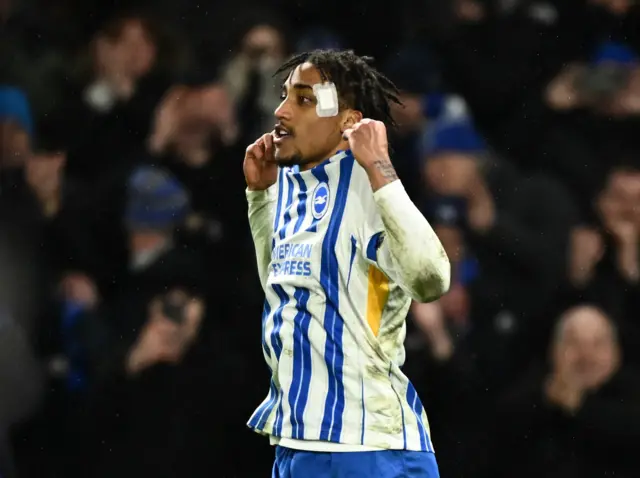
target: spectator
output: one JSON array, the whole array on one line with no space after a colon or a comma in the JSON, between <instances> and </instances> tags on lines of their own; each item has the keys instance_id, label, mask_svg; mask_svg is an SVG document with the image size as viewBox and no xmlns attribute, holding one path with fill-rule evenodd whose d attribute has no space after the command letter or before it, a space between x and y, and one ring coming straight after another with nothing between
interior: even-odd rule
<instances>
[{"instance_id":1,"label":"spectator","mask_svg":"<svg viewBox=\"0 0 640 478\"><path fill-rule=\"evenodd\" d=\"M637 319L640 308L638 285L640 278L640 238L638 234L638 202L640 198L640 171L635 166L614 168L596 202L603 230L582 227L573 232L572 259L570 273L572 289L566 301L589 301L598 304L611 313L620 329L624 331L623 340L628 339L628 358L630 362L637 363L638 357L633 345L638 338L639 326Z\"/></svg>"},{"instance_id":2,"label":"spectator","mask_svg":"<svg viewBox=\"0 0 640 478\"><path fill-rule=\"evenodd\" d=\"M245 252L251 248L246 222L241 219L245 216L244 203L244 178L241 171L236 168L237 160L243 156L243 143L239 144L236 137L237 131L236 119L225 88L217 84L179 86L168 93L157 110L152 134L149 140L149 162L167 167L190 192L193 211L188 217L178 239L187 245L202 249L213 264L223 256L245 256ZM212 290L229 289L224 277L213 277L208 281ZM250 251L245 257L253 257ZM237 185L230 190L231 183ZM248 299L245 292L243 298Z\"/></svg>"},{"instance_id":3,"label":"spectator","mask_svg":"<svg viewBox=\"0 0 640 478\"><path fill-rule=\"evenodd\" d=\"M454 270L452 290L441 300L446 315L457 321L460 330L468 329L470 346L477 355L478 366L486 375L488 388L499 387L516 374L519 360L527 360L527 348L520 343L530 332L525 332L552 301L562 282L570 226L575 219L571 201L562 185L544 176L524 177L507 162L481 152L483 146L470 124L454 122L443 126L436 134L425 168L426 179L430 196L429 204L432 221L451 259ZM535 296L530 295L530 290L536 290Z\"/></svg>"},{"instance_id":4,"label":"spectator","mask_svg":"<svg viewBox=\"0 0 640 478\"><path fill-rule=\"evenodd\" d=\"M54 115L56 119L69 122L75 133L69 156L69 174L93 180L127 166L123 161L143 143L150 130L153 111L157 104L178 74L162 46L161 32L150 18L137 14L125 14L107 22L94 36L89 46L88 67L79 77L63 106ZM75 91L79 88L83 91L79 96Z\"/></svg>"},{"instance_id":5,"label":"spectator","mask_svg":"<svg viewBox=\"0 0 640 478\"><path fill-rule=\"evenodd\" d=\"M520 387L512 392L501 407L503 411L500 421L504 441L499 442L512 452L499 455L498 468L502 471L492 476L517 476L584 477L613 475L624 477L635 476L638 468L637 455L632 451L640 433L640 409L638 405L638 382L633 371L625 369L616 330L608 316L593 306L581 305L567 311L559 319L551 344L549 373L537 372Z\"/></svg>"},{"instance_id":6,"label":"spectator","mask_svg":"<svg viewBox=\"0 0 640 478\"><path fill-rule=\"evenodd\" d=\"M288 50L284 30L277 19L271 21L262 19L250 26L244 34L233 56L226 65L222 73L223 80L234 103L239 108L239 118L246 128L246 136L251 137L257 137L265 131L271 131L273 127L273 113L280 101L281 80L273 78L275 71L284 60Z\"/></svg>"},{"instance_id":7,"label":"spectator","mask_svg":"<svg viewBox=\"0 0 640 478\"><path fill-rule=\"evenodd\" d=\"M108 373L90 396L87 406L80 414L80 440L75 444L82 452L75 455L72 466L77 476L107 477L124 470L132 476L207 476L208 471L223 462L225 455L220 446L212 450L210 445L220 424L216 394L219 377L218 350L210 340L213 336L202 333L203 321L215 319L210 313L206 319L205 305L202 299L190 296L180 289L171 289L150 302L147 314L143 315L139 332L124 354L116 355Z\"/></svg>"},{"instance_id":8,"label":"spectator","mask_svg":"<svg viewBox=\"0 0 640 478\"><path fill-rule=\"evenodd\" d=\"M324 1L324 11L289 0L215 2L155 0L151 1L0 0L0 343L0 477L27 478L126 476L259 476L270 473L274 451L242 426L262 397L268 375L261 356L259 317L263 297L247 225L241 159L246 146L272 127L281 87L273 72L292 50L341 47L374 57L397 87L404 106L392 109L399 128L388 133L394 165L411 198L429 215L454 264L452 291L433 304L413 304L408 325L406 369L426 406L443 477L638 475L631 446L637 441L639 272L638 203L640 9L629 0L459 0L448 2L399 0L374 7L367 1ZM551 333L554 337L549 367L544 366ZM220 383L231 384L237 393L220 393ZM253 460L236 460L250 449Z\"/></svg>"}]
</instances>

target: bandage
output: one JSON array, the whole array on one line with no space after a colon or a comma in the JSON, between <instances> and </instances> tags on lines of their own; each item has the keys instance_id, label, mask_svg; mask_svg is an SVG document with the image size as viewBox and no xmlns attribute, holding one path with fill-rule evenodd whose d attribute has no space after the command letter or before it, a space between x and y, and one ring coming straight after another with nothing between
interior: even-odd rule
<instances>
[{"instance_id":1,"label":"bandage","mask_svg":"<svg viewBox=\"0 0 640 478\"><path fill-rule=\"evenodd\" d=\"M332 117L337 115L339 111L339 107L337 91L334 83L329 82L314 84L313 87L313 91L317 101L316 110L318 117Z\"/></svg>"}]
</instances>

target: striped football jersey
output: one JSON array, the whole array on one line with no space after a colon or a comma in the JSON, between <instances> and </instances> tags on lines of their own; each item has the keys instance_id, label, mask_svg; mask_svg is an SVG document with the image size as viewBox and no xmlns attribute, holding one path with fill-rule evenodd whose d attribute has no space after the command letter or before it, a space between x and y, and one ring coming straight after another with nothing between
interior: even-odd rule
<instances>
[{"instance_id":1,"label":"striped football jersey","mask_svg":"<svg viewBox=\"0 0 640 478\"><path fill-rule=\"evenodd\" d=\"M391 259L383 254L384 228L367 174L348 151L343 151L310 170L302 171L297 167L280 168L277 183L269 190L270 225L252 224L252 231L262 226L272 251L262 275L265 298L262 326L262 347L271 375L269 394L250 418L248 425L257 432L279 439L310 441L398 450L433 451L427 417L414 387L400 369L405 359L404 342L406 331L405 319L411 303L411 297L398 283Z\"/></svg>"}]
</instances>

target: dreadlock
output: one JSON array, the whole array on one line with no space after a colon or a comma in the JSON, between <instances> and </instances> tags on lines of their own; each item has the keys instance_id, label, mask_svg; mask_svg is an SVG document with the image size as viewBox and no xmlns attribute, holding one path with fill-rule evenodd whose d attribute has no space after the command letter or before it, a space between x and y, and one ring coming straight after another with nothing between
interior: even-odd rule
<instances>
[{"instance_id":1,"label":"dreadlock","mask_svg":"<svg viewBox=\"0 0 640 478\"><path fill-rule=\"evenodd\" d=\"M295 68L307 62L311 63L320 71L323 81L331 81L335 84L340 96L340 108L348 107L361 112L365 118L381 121L387 126L395 128L396 124L391 115L390 103L402 104L398 97L399 91L395 84L372 66L373 58L365 56L358 56L351 50L342 51L326 50L315 50L296 55L282 65L273 76L277 76L286 72L288 76Z\"/></svg>"}]
</instances>

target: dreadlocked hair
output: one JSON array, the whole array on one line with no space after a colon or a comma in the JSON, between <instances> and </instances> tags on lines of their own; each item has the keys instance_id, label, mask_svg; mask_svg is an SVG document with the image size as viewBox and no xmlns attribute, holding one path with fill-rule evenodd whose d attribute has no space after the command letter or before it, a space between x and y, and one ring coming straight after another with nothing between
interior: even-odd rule
<instances>
[{"instance_id":1,"label":"dreadlocked hair","mask_svg":"<svg viewBox=\"0 0 640 478\"><path fill-rule=\"evenodd\" d=\"M298 66L308 62L314 65L320 71L323 81L330 81L335 84L339 95L340 108L347 107L361 112L364 117L383 122L388 127L395 128L396 124L392 117L390 107L391 103L402 105L399 96L400 92L393 82L372 66L373 58L365 56L358 56L351 50L342 51L326 50L316 50L296 55L282 65L273 76L278 76L283 73L289 74Z\"/></svg>"}]
</instances>

